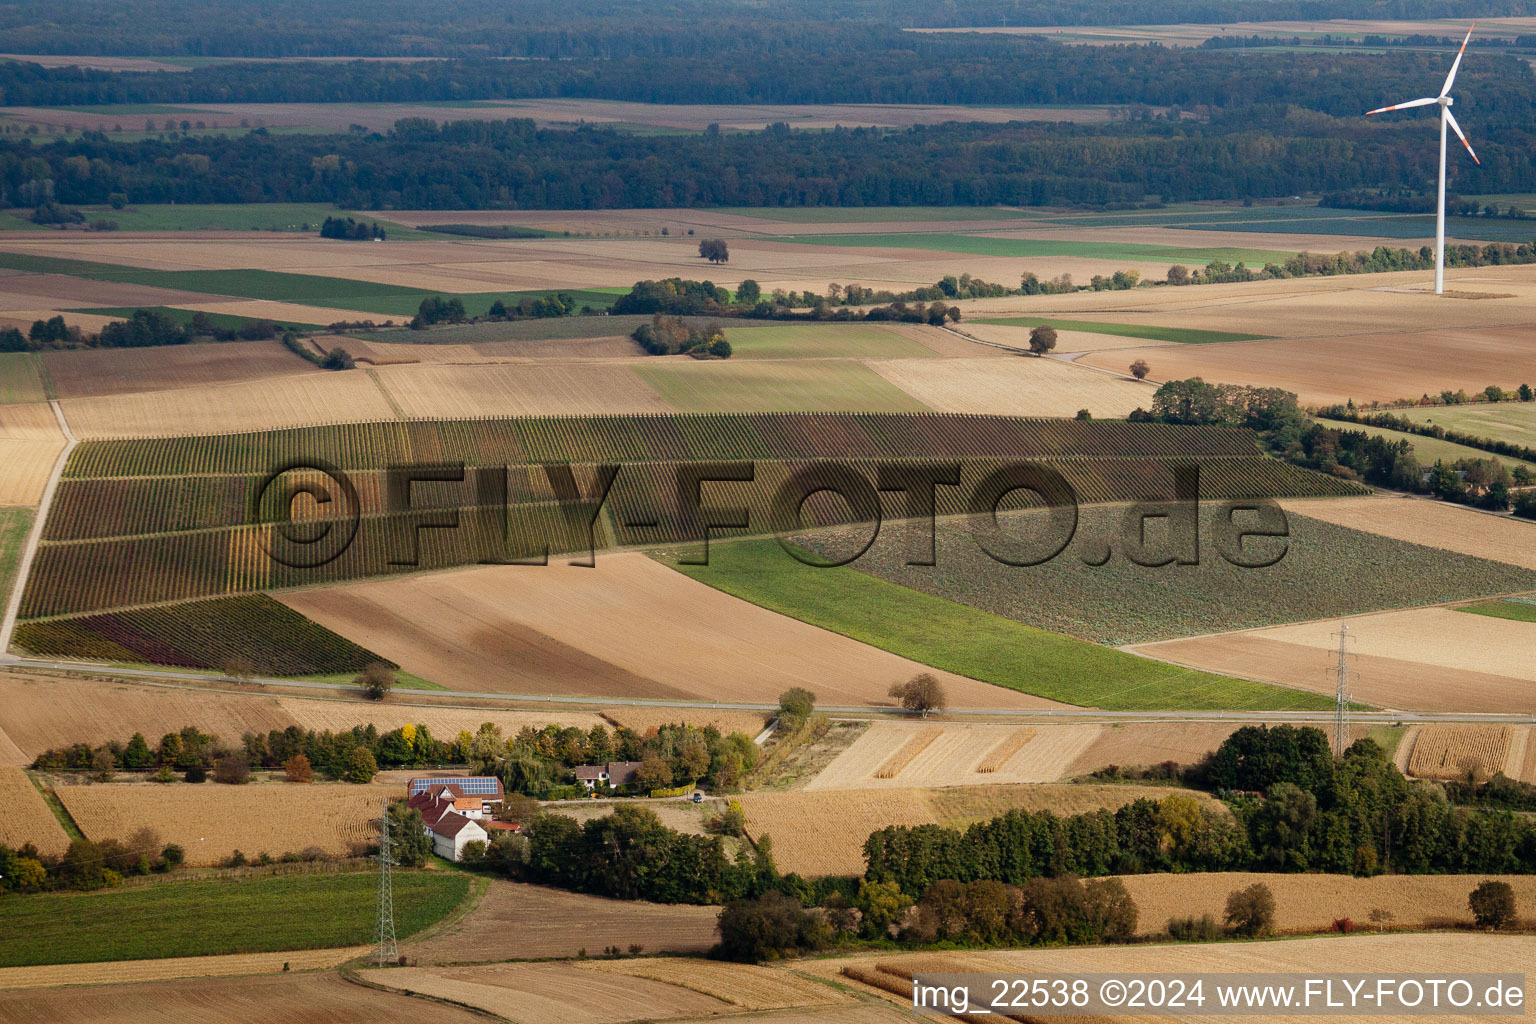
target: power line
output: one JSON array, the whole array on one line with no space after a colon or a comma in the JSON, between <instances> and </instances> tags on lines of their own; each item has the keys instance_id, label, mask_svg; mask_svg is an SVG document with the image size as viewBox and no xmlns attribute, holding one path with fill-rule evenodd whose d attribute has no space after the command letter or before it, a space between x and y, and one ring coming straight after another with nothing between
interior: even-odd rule
<instances>
[{"instance_id":1,"label":"power line","mask_svg":"<svg viewBox=\"0 0 1536 1024\"><path fill-rule=\"evenodd\" d=\"M1336 683L1335 731L1334 742L1336 756L1342 757L1347 746L1350 695L1349 684L1352 673L1348 661L1350 657L1349 644L1355 639L1350 635L1348 623L1341 619L1340 632L1333 634L1339 641L1336 666L1331 670L1335 677Z\"/></svg>"},{"instance_id":2,"label":"power line","mask_svg":"<svg viewBox=\"0 0 1536 1024\"><path fill-rule=\"evenodd\" d=\"M392 905L392 888L391 867L394 862L391 849L390 820L387 798L382 804L379 858L379 876L373 960L381 966L397 963L399 959Z\"/></svg>"}]
</instances>

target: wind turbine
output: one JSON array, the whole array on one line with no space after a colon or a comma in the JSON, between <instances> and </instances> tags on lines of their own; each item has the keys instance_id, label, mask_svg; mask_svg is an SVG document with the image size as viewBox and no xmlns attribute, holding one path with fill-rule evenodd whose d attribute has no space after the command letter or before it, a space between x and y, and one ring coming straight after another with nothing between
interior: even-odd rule
<instances>
[{"instance_id":1,"label":"wind turbine","mask_svg":"<svg viewBox=\"0 0 1536 1024\"><path fill-rule=\"evenodd\" d=\"M1368 115L1434 104L1440 106L1440 138L1435 260L1435 294L1443 294L1444 287L1446 166L1447 124L1454 131L1476 163L1481 164L1460 126L1449 110L1454 101L1449 94L1474 27L1469 29L1438 96L1422 98L1369 111Z\"/></svg>"}]
</instances>

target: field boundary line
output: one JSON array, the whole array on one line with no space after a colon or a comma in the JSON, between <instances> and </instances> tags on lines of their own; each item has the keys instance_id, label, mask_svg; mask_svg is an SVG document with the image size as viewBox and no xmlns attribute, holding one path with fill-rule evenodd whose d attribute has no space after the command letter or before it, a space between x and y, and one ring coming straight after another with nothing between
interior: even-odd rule
<instances>
[{"instance_id":1,"label":"field boundary line","mask_svg":"<svg viewBox=\"0 0 1536 1024\"><path fill-rule=\"evenodd\" d=\"M1084 706L1056 709L952 708L938 714L947 716L1035 719L1109 723L1129 721L1176 722L1253 722L1332 723L1333 711L1161 710L1108 711ZM456 696L463 699L503 701L520 704L563 704L602 707L644 707L668 709L776 711L778 704L763 703L661 700L570 695L511 694L470 691L408 691ZM194 689L174 680L179 678L230 683L227 677L214 673L187 673L177 677L152 669L111 668L83 663L51 662L14 656L5 663L10 667L91 674L122 684ZM1400 710L1352 711L1355 721L1389 724L1450 722L1536 725L1536 713L1484 712L1443 712ZM200 686L196 689L234 694L278 696L346 702L341 697L273 692L265 687L316 689L334 694L346 692L346 686L304 681L256 678L251 681L259 690L222 690ZM911 713L896 707L819 705L817 711L839 716L864 716L853 720L896 719L916 722ZM390 706L487 710L476 706L406 702ZM538 710L513 707L508 710Z\"/></svg>"},{"instance_id":2,"label":"field boundary line","mask_svg":"<svg viewBox=\"0 0 1536 1024\"><path fill-rule=\"evenodd\" d=\"M59 400L51 399L49 404L56 418L65 443L56 460L47 482L22 554L6 607L4 617L0 622L0 663L12 660L9 650L23 596L41 540L44 526L68 459L79 442L70 429Z\"/></svg>"}]
</instances>

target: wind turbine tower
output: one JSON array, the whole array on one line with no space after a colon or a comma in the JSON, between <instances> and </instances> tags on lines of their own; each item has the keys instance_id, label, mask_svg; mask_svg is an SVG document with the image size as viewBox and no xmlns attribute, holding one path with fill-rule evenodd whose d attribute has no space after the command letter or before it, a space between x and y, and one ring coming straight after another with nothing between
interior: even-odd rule
<instances>
[{"instance_id":1,"label":"wind turbine tower","mask_svg":"<svg viewBox=\"0 0 1536 1024\"><path fill-rule=\"evenodd\" d=\"M1444 282L1447 127L1454 131L1476 163L1481 164L1450 109L1455 100L1449 95L1472 32L1470 28L1438 96L1417 99L1368 111L1368 115L1428 105L1438 105L1440 109L1440 137L1435 259L1435 294L1443 294Z\"/></svg>"}]
</instances>

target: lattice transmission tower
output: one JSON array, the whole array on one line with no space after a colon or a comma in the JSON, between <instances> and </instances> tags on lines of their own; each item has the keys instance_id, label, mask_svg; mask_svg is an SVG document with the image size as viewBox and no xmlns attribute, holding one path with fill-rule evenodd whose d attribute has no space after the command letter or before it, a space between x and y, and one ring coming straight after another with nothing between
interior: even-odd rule
<instances>
[{"instance_id":1,"label":"lattice transmission tower","mask_svg":"<svg viewBox=\"0 0 1536 1024\"><path fill-rule=\"evenodd\" d=\"M387 798L382 804L379 858L379 870L376 923L374 934L374 950L370 959L382 966L399 962L399 957L393 913L391 868L394 863L391 847L390 818Z\"/></svg>"},{"instance_id":2,"label":"lattice transmission tower","mask_svg":"<svg viewBox=\"0 0 1536 1024\"><path fill-rule=\"evenodd\" d=\"M1336 683L1336 699L1334 744L1336 756L1342 757L1347 745L1348 734L1350 694L1349 685L1352 672L1349 664L1350 654L1349 645L1355 639L1350 635L1348 621L1341 620L1340 631L1334 634L1339 640L1336 665L1332 670Z\"/></svg>"}]
</instances>

